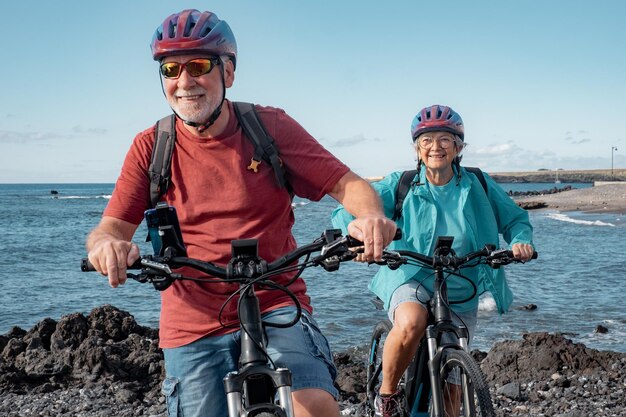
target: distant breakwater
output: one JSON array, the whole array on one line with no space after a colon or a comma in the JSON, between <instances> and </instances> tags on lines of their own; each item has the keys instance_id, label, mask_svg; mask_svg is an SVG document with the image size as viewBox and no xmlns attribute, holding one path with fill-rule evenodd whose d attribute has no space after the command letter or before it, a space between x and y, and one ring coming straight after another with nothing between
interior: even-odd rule
<instances>
[{"instance_id":1,"label":"distant breakwater","mask_svg":"<svg viewBox=\"0 0 626 417\"><path fill-rule=\"evenodd\" d=\"M616 169L612 170L560 170L558 171L544 170L530 172L508 173L490 173L490 176L498 183L554 183L558 181L565 183L593 183L599 181L626 181L626 170L622 169Z\"/></svg>"},{"instance_id":2,"label":"distant breakwater","mask_svg":"<svg viewBox=\"0 0 626 417\"><path fill-rule=\"evenodd\" d=\"M508 192L509 196L515 197L528 196L535 196L540 195L555 194L560 192L572 190L574 188L570 185L560 188L555 186L551 188L541 190L521 191L515 191L509 190Z\"/></svg>"},{"instance_id":3,"label":"distant breakwater","mask_svg":"<svg viewBox=\"0 0 626 417\"><path fill-rule=\"evenodd\" d=\"M514 198L516 197L535 196L539 196L551 194L555 194L560 192L572 190L574 188L569 185L564 187L554 187L547 189L542 190L522 191L515 191L509 190L508 195ZM539 201L516 201L517 205L526 210L532 210L545 208L549 205L547 203Z\"/></svg>"}]
</instances>

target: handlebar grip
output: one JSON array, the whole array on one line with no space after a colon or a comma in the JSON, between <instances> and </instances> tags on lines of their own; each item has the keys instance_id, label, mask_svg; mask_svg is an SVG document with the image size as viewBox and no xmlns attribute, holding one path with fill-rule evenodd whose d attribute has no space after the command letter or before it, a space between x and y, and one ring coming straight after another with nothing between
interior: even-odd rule
<instances>
[{"instance_id":1,"label":"handlebar grip","mask_svg":"<svg viewBox=\"0 0 626 417\"><path fill-rule=\"evenodd\" d=\"M88 258L82 258L81 261L81 271L84 272L93 272L97 271L93 265L91 263ZM135 263L127 268L128 269L141 269L142 265L141 262L141 258L138 259L138 260L134 262Z\"/></svg>"},{"instance_id":2,"label":"handlebar grip","mask_svg":"<svg viewBox=\"0 0 626 417\"><path fill-rule=\"evenodd\" d=\"M356 247L363 246L363 242L349 235L347 235L346 238L346 242L349 248L350 247ZM393 238L394 242L396 240L400 240L402 237L402 230L398 228L397 227L395 234Z\"/></svg>"},{"instance_id":3,"label":"handlebar grip","mask_svg":"<svg viewBox=\"0 0 626 417\"><path fill-rule=\"evenodd\" d=\"M89 260L88 258L84 258L82 259L81 260L81 271L84 272L91 272L96 271L96 270Z\"/></svg>"},{"instance_id":4,"label":"handlebar grip","mask_svg":"<svg viewBox=\"0 0 626 417\"><path fill-rule=\"evenodd\" d=\"M507 256L512 259L514 258L513 252L512 250L508 250L507 252ZM531 257L533 260L538 258L538 252L534 251Z\"/></svg>"}]
</instances>

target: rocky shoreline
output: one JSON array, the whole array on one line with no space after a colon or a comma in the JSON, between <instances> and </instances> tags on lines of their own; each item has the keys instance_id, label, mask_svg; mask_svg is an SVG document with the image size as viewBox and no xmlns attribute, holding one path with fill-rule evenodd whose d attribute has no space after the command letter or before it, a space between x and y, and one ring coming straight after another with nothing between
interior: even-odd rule
<instances>
[{"instance_id":1,"label":"rocky shoreline","mask_svg":"<svg viewBox=\"0 0 626 417\"><path fill-rule=\"evenodd\" d=\"M497 182L504 183L550 183L554 184L557 179L562 182L579 183L592 183L600 181L626 181L626 169L619 168L613 169L577 170L550 170L544 169L535 171L517 172L489 172L490 176Z\"/></svg>"},{"instance_id":2,"label":"rocky shoreline","mask_svg":"<svg viewBox=\"0 0 626 417\"><path fill-rule=\"evenodd\" d=\"M158 333L155 329L139 326L131 315L112 306L107 305L94 309L88 316L78 313L63 316L59 321L44 319L28 331L16 327L0 337L0 416L21 417L40 416L107 417L113 415L121 417L141 416L166 417L164 399L160 392L160 382L164 372L162 354L158 347ZM571 417L596 416L626 416L626 353L598 351L573 342L558 334L531 333L518 340L497 343L490 352L471 352L480 362L491 388L498 416L550 416ZM343 416L363 416L365 369L365 349L361 348L334 355L340 375L337 380Z\"/></svg>"},{"instance_id":3,"label":"rocky shoreline","mask_svg":"<svg viewBox=\"0 0 626 417\"><path fill-rule=\"evenodd\" d=\"M539 195L529 194L512 196L518 205L526 209L537 208L543 208L554 209L562 212L573 211L580 211L590 213L613 213L622 214L626 213L626 182L614 182L587 188L564 190L557 192L547 192Z\"/></svg>"}]
</instances>

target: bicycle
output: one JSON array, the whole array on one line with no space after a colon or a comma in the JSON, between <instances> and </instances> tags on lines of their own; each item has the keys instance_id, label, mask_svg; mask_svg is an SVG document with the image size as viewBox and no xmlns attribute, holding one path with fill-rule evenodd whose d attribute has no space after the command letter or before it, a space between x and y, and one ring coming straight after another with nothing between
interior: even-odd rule
<instances>
[{"instance_id":1,"label":"bicycle","mask_svg":"<svg viewBox=\"0 0 626 417\"><path fill-rule=\"evenodd\" d=\"M410 364L400 380L399 389L404 390L406 401L406 413L411 417L441 417L448 416L444 406L444 398L455 398L460 401L460 416L469 417L481 416L490 417L495 416L489 388L480 367L468 352L468 331L464 324L457 325L452 322L452 313L448 299L446 280L448 276L453 275L464 278L458 271L463 268L472 267L482 263L495 268L514 262L524 262L514 258L510 250L495 250L495 246L487 245L482 249L463 256L457 256L452 249L453 237L438 237L433 257L406 250L386 251L380 264L396 269L404 264L417 265L434 270L435 279L432 298L427 302L428 320L426 331ZM382 379L382 351L385 338L393 326L390 320L383 320L375 326L371 340L367 367L366 404L367 413L370 417L374 416L375 400ZM453 333L459 342L442 343L442 335ZM477 291L475 284L468 280L473 285L474 293L471 297L456 302L461 303L473 298ZM383 302L377 298L374 303L378 309L383 309ZM454 384L447 381L451 375L455 380ZM533 259L538 257L535 251Z\"/></svg>"},{"instance_id":2,"label":"bicycle","mask_svg":"<svg viewBox=\"0 0 626 417\"><path fill-rule=\"evenodd\" d=\"M139 274L127 273L128 277L142 283L152 283L156 290L165 290L176 280L188 280L202 282L239 282L239 289L232 297L239 295L237 311L241 333L241 352L238 363L238 370L231 372L223 378L227 399L229 417L294 417L291 395L291 372L285 368L277 368L266 352L267 344L264 330L265 326L288 327L298 322L301 314L301 307L295 295L289 292L287 286L298 278L304 269L313 266L321 266L328 271L337 271L341 262L353 259L356 254L348 248L362 244L348 236L342 237L340 229L327 230L310 244L299 247L269 264L258 256L258 242L252 238L232 241L232 258L225 268L211 263L187 257L175 212L165 204L159 204L150 217L146 213L151 235L157 255L144 255L128 269L141 269ZM284 324L269 323L262 320L258 299L253 289L256 284L286 292L292 299L297 309L293 321ZM268 279L273 275L296 270L298 271L285 287ZM186 277L172 270L185 266L193 268L209 275L201 278ZM96 271L85 257L81 263L81 271ZM301 263L294 263L306 254L306 260ZM314 252L320 252L316 257L310 258Z\"/></svg>"}]
</instances>

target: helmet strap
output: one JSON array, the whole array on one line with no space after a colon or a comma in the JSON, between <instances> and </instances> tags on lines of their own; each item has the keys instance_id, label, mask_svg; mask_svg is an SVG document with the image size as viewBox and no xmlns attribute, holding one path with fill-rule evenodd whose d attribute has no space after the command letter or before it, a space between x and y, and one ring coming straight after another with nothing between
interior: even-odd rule
<instances>
[{"instance_id":1,"label":"helmet strap","mask_svg":"<svg viewBox=\"0 0 626 417\"><path fill-rule=\"evenodd\" d=\"M416 186L417 185L422 185L421 181L421 177L422 161L418 153L417 164L416 168L417 170L416 174L417 180Z\"/></svg>"},{"instance_id":2,"label":"helmet strap","mask_svg":"<svg viewBox=\"0 0 626 417\"><path fill-rule=\"evenodd\" d=\"M457 187L460 183L462 174L461 173L461 168L460 164L461 158L460 156L457 156L454 158L453 165L456 169L456 174L457 172L456 178L457 176L456 183Z\"/></svg>"}]
</instances>

